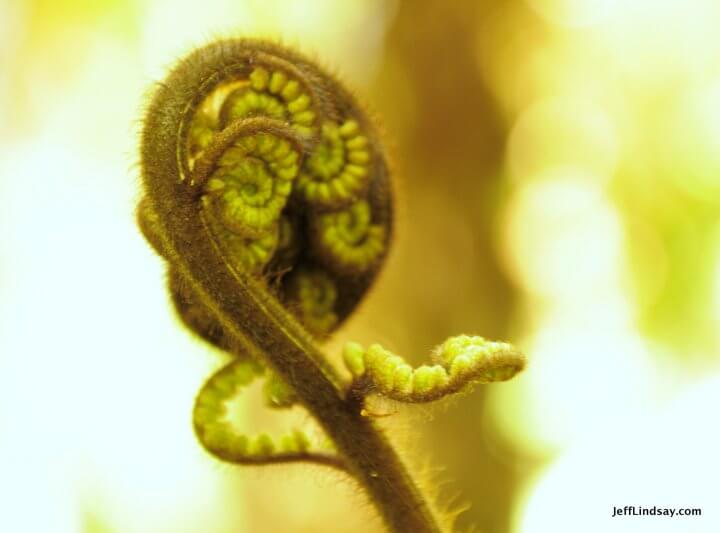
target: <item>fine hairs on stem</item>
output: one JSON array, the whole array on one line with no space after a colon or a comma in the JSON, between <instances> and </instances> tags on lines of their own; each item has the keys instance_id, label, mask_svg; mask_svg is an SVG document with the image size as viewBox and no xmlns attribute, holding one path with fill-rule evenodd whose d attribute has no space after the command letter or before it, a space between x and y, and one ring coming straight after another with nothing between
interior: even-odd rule
<instances>
[{"instance_id":1,"label":"fine hairs on stem","mask_svg":"<svg viewBox=\"0 0 720 533\"><path fill-rule=\"evenodd\" d=\"M302 461L333 467L354 478L376 508L389 532L444 532L446 527L381 429L363 407L368 395L381 395L400 402L430 402L467 389L474 384L508 380L525 367L525 357L510 345L464 334L447 340L432 352L433 363L415 369L377 344L366 348L349 342L342 353L352 381L344 380L320 349L318 344L348 318L372 284L389 250L393 232L393 192L386 154L376 127L351 93L314 62L292 50L262 40L230 39L211 43L181 60L154 92L145 116L141 145L143 196L137 208L138 224L146 238L168 266L168 288L178 315L191 332L229 354L229 363L209 378L197 395L192 421L200 444L218 460L253 466ZM326 437L315 441L301 428L292 428L280 435L238 433L227 418L227 402L256 379L264 379L264 399L269 408L303 407L317 420Z\"/></svg>"}]
</instances>

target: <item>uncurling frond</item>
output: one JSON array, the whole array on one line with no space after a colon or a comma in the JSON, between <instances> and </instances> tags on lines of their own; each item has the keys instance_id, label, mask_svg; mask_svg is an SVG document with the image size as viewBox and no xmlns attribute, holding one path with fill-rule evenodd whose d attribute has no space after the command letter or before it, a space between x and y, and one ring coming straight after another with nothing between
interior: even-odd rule
<instances>
[{"instance_id":1,"label":"uncurling frond","mask_svg":"<svg viewBox=\"0 0 720 533\"><path fill-rule=\"evenodd\" d=\"M467 389L471 384L496 382L509 380L525 367L526 359L518 350L508 343L490 341L478 336L461 335L450 338L433 350L432 357L436 364L424 365L414 368L401 357L375 343L366 349L356 343L346 343L343 352L344 363L354 378L351 388L354 394L379 394L398 401L412 403L430 402Z\"/></svg>"}]
</instances>

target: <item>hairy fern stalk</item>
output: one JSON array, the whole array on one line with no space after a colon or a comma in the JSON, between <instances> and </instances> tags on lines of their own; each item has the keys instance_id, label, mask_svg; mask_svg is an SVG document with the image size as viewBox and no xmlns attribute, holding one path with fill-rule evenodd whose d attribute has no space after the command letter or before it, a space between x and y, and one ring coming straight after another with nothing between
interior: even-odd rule
<instances>
[{"instance_id":1,"label":"hairy fern stalk","mask_svg":"<svg viewBox=\"0 0 720 533\"><path fill-rule=\"evenodd\" d=\"M144 194L137 211L140 230L167 264L169 290L179 317L189 329L230 356L228 364L210 377L197 395L192 421L199 441L208 452L223 462L251 465L305 461L340 469L361 485L391 532L440 532L446 528L381 429L363 407L368 395L381 395L399 402L429 402L466 389L472 384L508 380L525 366L525 358L510 345L465 335L448 339L433 352L433 364L415 368L378 345L347 344L342 356L352 377L348 382L330 363L317 345L351 314L379 272L390 246L393 229L393 195L387 158L376 127L351 93L315 63L293 51L265 41L236 39L214 42L182 59L155 91L145 117L140 153ZM240 434L227 419L227 403L255 379L265 379L265 400L270 408L304 407L318 422L327 437L315 442L299 427L278 436Z\"/></svg>"}]
</instances>

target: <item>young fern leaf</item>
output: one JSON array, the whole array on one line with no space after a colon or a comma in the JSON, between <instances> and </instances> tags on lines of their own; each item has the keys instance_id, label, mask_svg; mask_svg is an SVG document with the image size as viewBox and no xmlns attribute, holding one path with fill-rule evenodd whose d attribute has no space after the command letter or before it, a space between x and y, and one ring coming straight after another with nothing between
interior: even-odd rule
<instances>
[{"instance_id":1,"label":"young fern leaf","mask_svg":"<svg viewBox=\"0 0 720 533\"><path fill-rule=\"evenodd\" d=\"M388 252L393 231L393 199L386 155L376 127L354 97L329 74L302 55L272 43L248 39L228 39L207 45L181 60L157 88L146 113L142 136L141 163L144 196L137 208L138 226L168 267L168 286L175 309L184 325L204 340L232 356L230 362L207 380L197 396L193 419L197 437L208 452L221 460L245 465L306 461L342 468L357 480L374 503L388 528L394 532L433 533L442 531L441 522L381 429L358 409L357 397L347 394L341 377L316 344L348 318L371 286ZM392 382L387 377L388 361L398 362L374 346L349 362L359 382L387 394L413 401L459 390L467 382L501 375L500 366L491 367L462 352L449 361L442 351L439 370L431 370L432 376L445 372L448 381L425 377L427 370L410 370L412 387L408 392L397 376L408 372L402 362L391 370ZM265 434L249 436L236 431L227 419L227 402L260 375L266 378L264 393L269 408L304 407L318 422L332 446L312 446L302 431L293 430L276 440Z\"/></svg>"},{"instance_id":2,"label":"young fern leaf","mask_svg":"<svg viewBox=\"0 0 720 533\"><path fill-rule=\"evenodd\" d=\"M525 357L510 344L488 341L481 337L464 335L449 338L434 350L433 357L437 364L421 366L414 369L401 357L376 344L372 345L366 350L358 343L347 343L343 352L343 358L354 379L350 388L353 395L379 394L400 402L415 403L430 402L464 390L474 383L487 383L509 380L525 367Z\"/></svg>"},{"instance_id":3,"label":"young fern leaf","mask_svg":"<svg viewBox=\"0 0 720 533\"><path fill-rule=\"evenodd\" d=\"M343 460L331 449L321 449L311 444L311 439L302 429L294 429L276 438L264 433L249 435L238 433L227 418L227 402L234 397L257 377L265 374L265 368L250 359L236 359L221 369L208 379L197 396L193 416L196 435L205 448L214 455L227 462L249 465L260 465L301 461L313 462L344 469ZM274 407L289 407L294 403L292 393L278 377L270 377L266 383L273 383L267 390L266 400Z\"/></svg>"}]
</instances>

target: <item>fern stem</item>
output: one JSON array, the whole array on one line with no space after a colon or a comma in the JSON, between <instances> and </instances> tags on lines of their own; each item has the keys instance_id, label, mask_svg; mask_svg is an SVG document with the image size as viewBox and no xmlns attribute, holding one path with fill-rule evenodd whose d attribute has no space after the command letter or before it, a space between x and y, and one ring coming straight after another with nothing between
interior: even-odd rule
<instances>
[{"instance_id":1,"label":"fern stem","mask_svg":"<svg viewBox=\"0 0 720 533\"><path fill-rule=\"evenodd\" d=\"M388 439L372 420L362 416L356 403L345 399L341 390L341 381L304 328L259 284L248 275L232 270L207 236L199 217L193 193L184 186L170 180L157 179L149 181L154 185L149 198L162 224L167 226L162 233L168 239L181 235L172 242L165 243L173 258L173 264L208 305L227 331L244 339L248 338L261 350L271 368L294 388L300 401L309 409L345 459L348 470L364 488L389 530L400 533L436 533L441 531L438 519Z\"/></svg>"}]
</instances>

